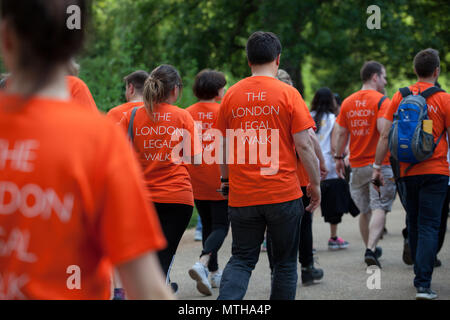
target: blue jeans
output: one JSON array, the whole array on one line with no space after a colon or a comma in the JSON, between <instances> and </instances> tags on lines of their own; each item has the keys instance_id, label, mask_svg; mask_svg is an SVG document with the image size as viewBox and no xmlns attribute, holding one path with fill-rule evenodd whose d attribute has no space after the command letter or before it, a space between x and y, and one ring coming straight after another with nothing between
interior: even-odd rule
<instances>
[{"instance_id":1,"label":"blue jeans","mask_svg":"<svg viewBox=\"0 0 450 320\"><path fill-rule=\"evenodd\" d=\"M401 178L400 182L403 186L407 215L408 236L412 257L414 260L414 271L415 273L414 286L419 287L430 288L432 276L438 245L439 232L441 220L441 212L446 195L449 178L443 175L419 175Z\"/></svg>"},{"instance_id":2,"label":"blue jeans","mask_svg":"<svg viewBox=\"0 0 450 320\"><path fill-rule=\"evenodd\" d=\"M232 255L223 272L218 300L242 300L247 290L251 274L258 260L260 253L260 247L264 239L265 229L271 235L272 253L274 267L270 300L291 300L295 299L298 276L297 271L297 261L299 242L300 224L304 211L301 199L276 204L242 207L229 207L229 215L231 223L232 237Z\"/></svg>"}]
</instances>

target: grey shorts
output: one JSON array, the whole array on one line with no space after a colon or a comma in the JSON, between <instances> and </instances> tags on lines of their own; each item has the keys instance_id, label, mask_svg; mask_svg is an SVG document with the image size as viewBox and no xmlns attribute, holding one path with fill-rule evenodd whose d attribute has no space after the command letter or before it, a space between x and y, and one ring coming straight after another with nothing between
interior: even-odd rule
<instances>
[{"instance_id":1,"label":"grey shorts","mask_svg":"<svg viewBox=\"0 0 450 320\"><path fill-rule=\"evenodd\" d=\"M371 182L373 170L372 166L371 165L352 169L350 180L350 189L352 198L362 214L371 212L372 210L381 209L387 212L391 212L392 205L395 198L396 188L391 166L387 165L383 165L381 170L384 180L384 186L380 186L380 195L375 189Z\"/></svg>"}]
</instances>

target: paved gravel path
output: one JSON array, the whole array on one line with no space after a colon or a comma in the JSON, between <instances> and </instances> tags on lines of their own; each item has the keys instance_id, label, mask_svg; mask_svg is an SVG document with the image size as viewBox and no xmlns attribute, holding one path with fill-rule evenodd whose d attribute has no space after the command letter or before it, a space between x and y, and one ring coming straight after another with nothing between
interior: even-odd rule
<instances>
[{"instance_id":1,"label":"paved gravel path","mask_svg":"<svg viewBox=\"0 0 450 320\"><path fill-rule=\"evenodd\" d=\"M317 251L316 255L317 259L316 267L323 268L325 275L320 283L307 287L302 287L300 281L297 287L297 299L301 300L360 299L366 300L379 299L400 299L409 300L415 298L415 289L413 285L413 267L405 265L401 258L403 247L403 240L401 231L404 226L405 214L398 200L394 204L393 211L387 216L387 225L388 233L379 243L383 249L383 255L380 260L382 266L381 277L381 289L371 290L367 288L367 280L371 274L366 273L366 267L363 260L364 248L359 231L358 218L354 218L348 214L344 215L343 221L339 226L338 234L350 243L349 248L341 251L328 251L327 242L329 235L329 225L324 222L319 209L314 215L313 225L314 245ZM218 289L213 289L213 296L205 297L196 290L195 282L190 278L187 272L196 261L201 250L201 242L194 242L194 228L185 232L177 253L171 276L172 281L179 283L178 298L184 300L207 299L217 299ZM270 288L270 275L267 254L263 252L255 269L252 274L245 299L265 300L269 298ZM450 253L449 234L439 255L443 265L435 270L433 274L432 288L436 291L440 299L450 300ZM231 232L225 242L219 253L219 265L222 270L231 255Z\"/></svg>"}]
</instances>

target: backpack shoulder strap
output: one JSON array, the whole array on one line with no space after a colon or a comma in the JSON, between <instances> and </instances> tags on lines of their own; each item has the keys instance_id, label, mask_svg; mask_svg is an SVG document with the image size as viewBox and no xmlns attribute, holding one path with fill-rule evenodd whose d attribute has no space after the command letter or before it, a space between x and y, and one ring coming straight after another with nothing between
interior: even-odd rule
<instances>
[{"instance_id":1,"label":"backpack shoulder strap","mask_svg":"<svg viewBox=\"0 0 450 320\"><path fill-rule=\"evenodd\" d=\"M383 96L378 103L378 109L379 111L383 103L387 97L388 96Z\"/></svg>"},{"instance_id":2,"label":"backpack shoulder strap","mask_svg":"<svg viewBox=\"0 0 450 320\"><path fill-rule=\"evenodd\" d=\"M134 121L138 107L134 107L132 111L128 128L128 135L132 143L133 141L134 143L134 136L133 127Z\"/></svg>"},{"instance_id":3,"label":"backpack shoulder strap","mask_svg":"<svg viewBox=\"0 0 450 320\"><path fill-rule=\"evenodd\" d=\"M403 98L404 98L412 94L411 89L410 91L409 87L403 87L405 88L400 88L399 90Z\"/></svg>"},{"instance_id":4,"label":"backpack shoulder strap","mask_svg":"<svg viewBox=\"0 0 450 320\"><path fill-rule=\"evenodd\" d=\"M427 89L421 93L419 94L426 99L430 97L432 95L438 92L445 92L444 90L435 86L434 86Z\"/></svg>"}]
</instances>

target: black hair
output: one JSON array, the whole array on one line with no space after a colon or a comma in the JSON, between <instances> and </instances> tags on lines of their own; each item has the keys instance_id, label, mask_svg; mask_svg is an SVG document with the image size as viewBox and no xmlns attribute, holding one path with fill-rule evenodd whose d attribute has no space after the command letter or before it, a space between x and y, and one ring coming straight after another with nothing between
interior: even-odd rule
<instances>
[{"instance_id":1,"label":"black hair","mask_svg":"<svg viewBox=\"0 0 450 320\"><path fill-rule=\"evenodd\" d=\"M249 63L253 65L260 65L272 62L281 54L282 48L280 41L274 33L270 32L257 31L250 36L247 42L246 50Z\"/></svg>"},{"instance_id":2,"label":"black hair","mask_svg":"<svg viewBox=\"0 0 450 320\"><path fill-rule=\"evenodd\" d=\"M212 70L206 69L197 74L193 87L193 91L195 96L200 100L210 100L214 98L219 95L219 90L225 86L227 82L223 73Z\"/></svg>"},{"instance_id":3,"label":"black hair","mask_svg":"<svg viewBox=\"0 0 450 320\"><path fill-rule=\"evenodd\" d=\"M430 48L423 50L418 53L417 54L414 59L414 68L417 75L424 78L429 77L432 75L436 68L440 66L440 62L439 53L437 50Z\"/></svg>"},{"instance_id":4,"label":"black hair","mask_svg":"<svg viewBox=\"0 0 450 320\"><path fill-rule=\"evenodd\" d=\"M314 121L316 125L317 131L315 132L319 132L321 127L321 121L324 115L330 113L335 114L337 109L337 105L335 97L332 91L328 87L323 87L318 90L315 94L311 106L311 111L315 111Z\"/></svg>"}]
</instances>

